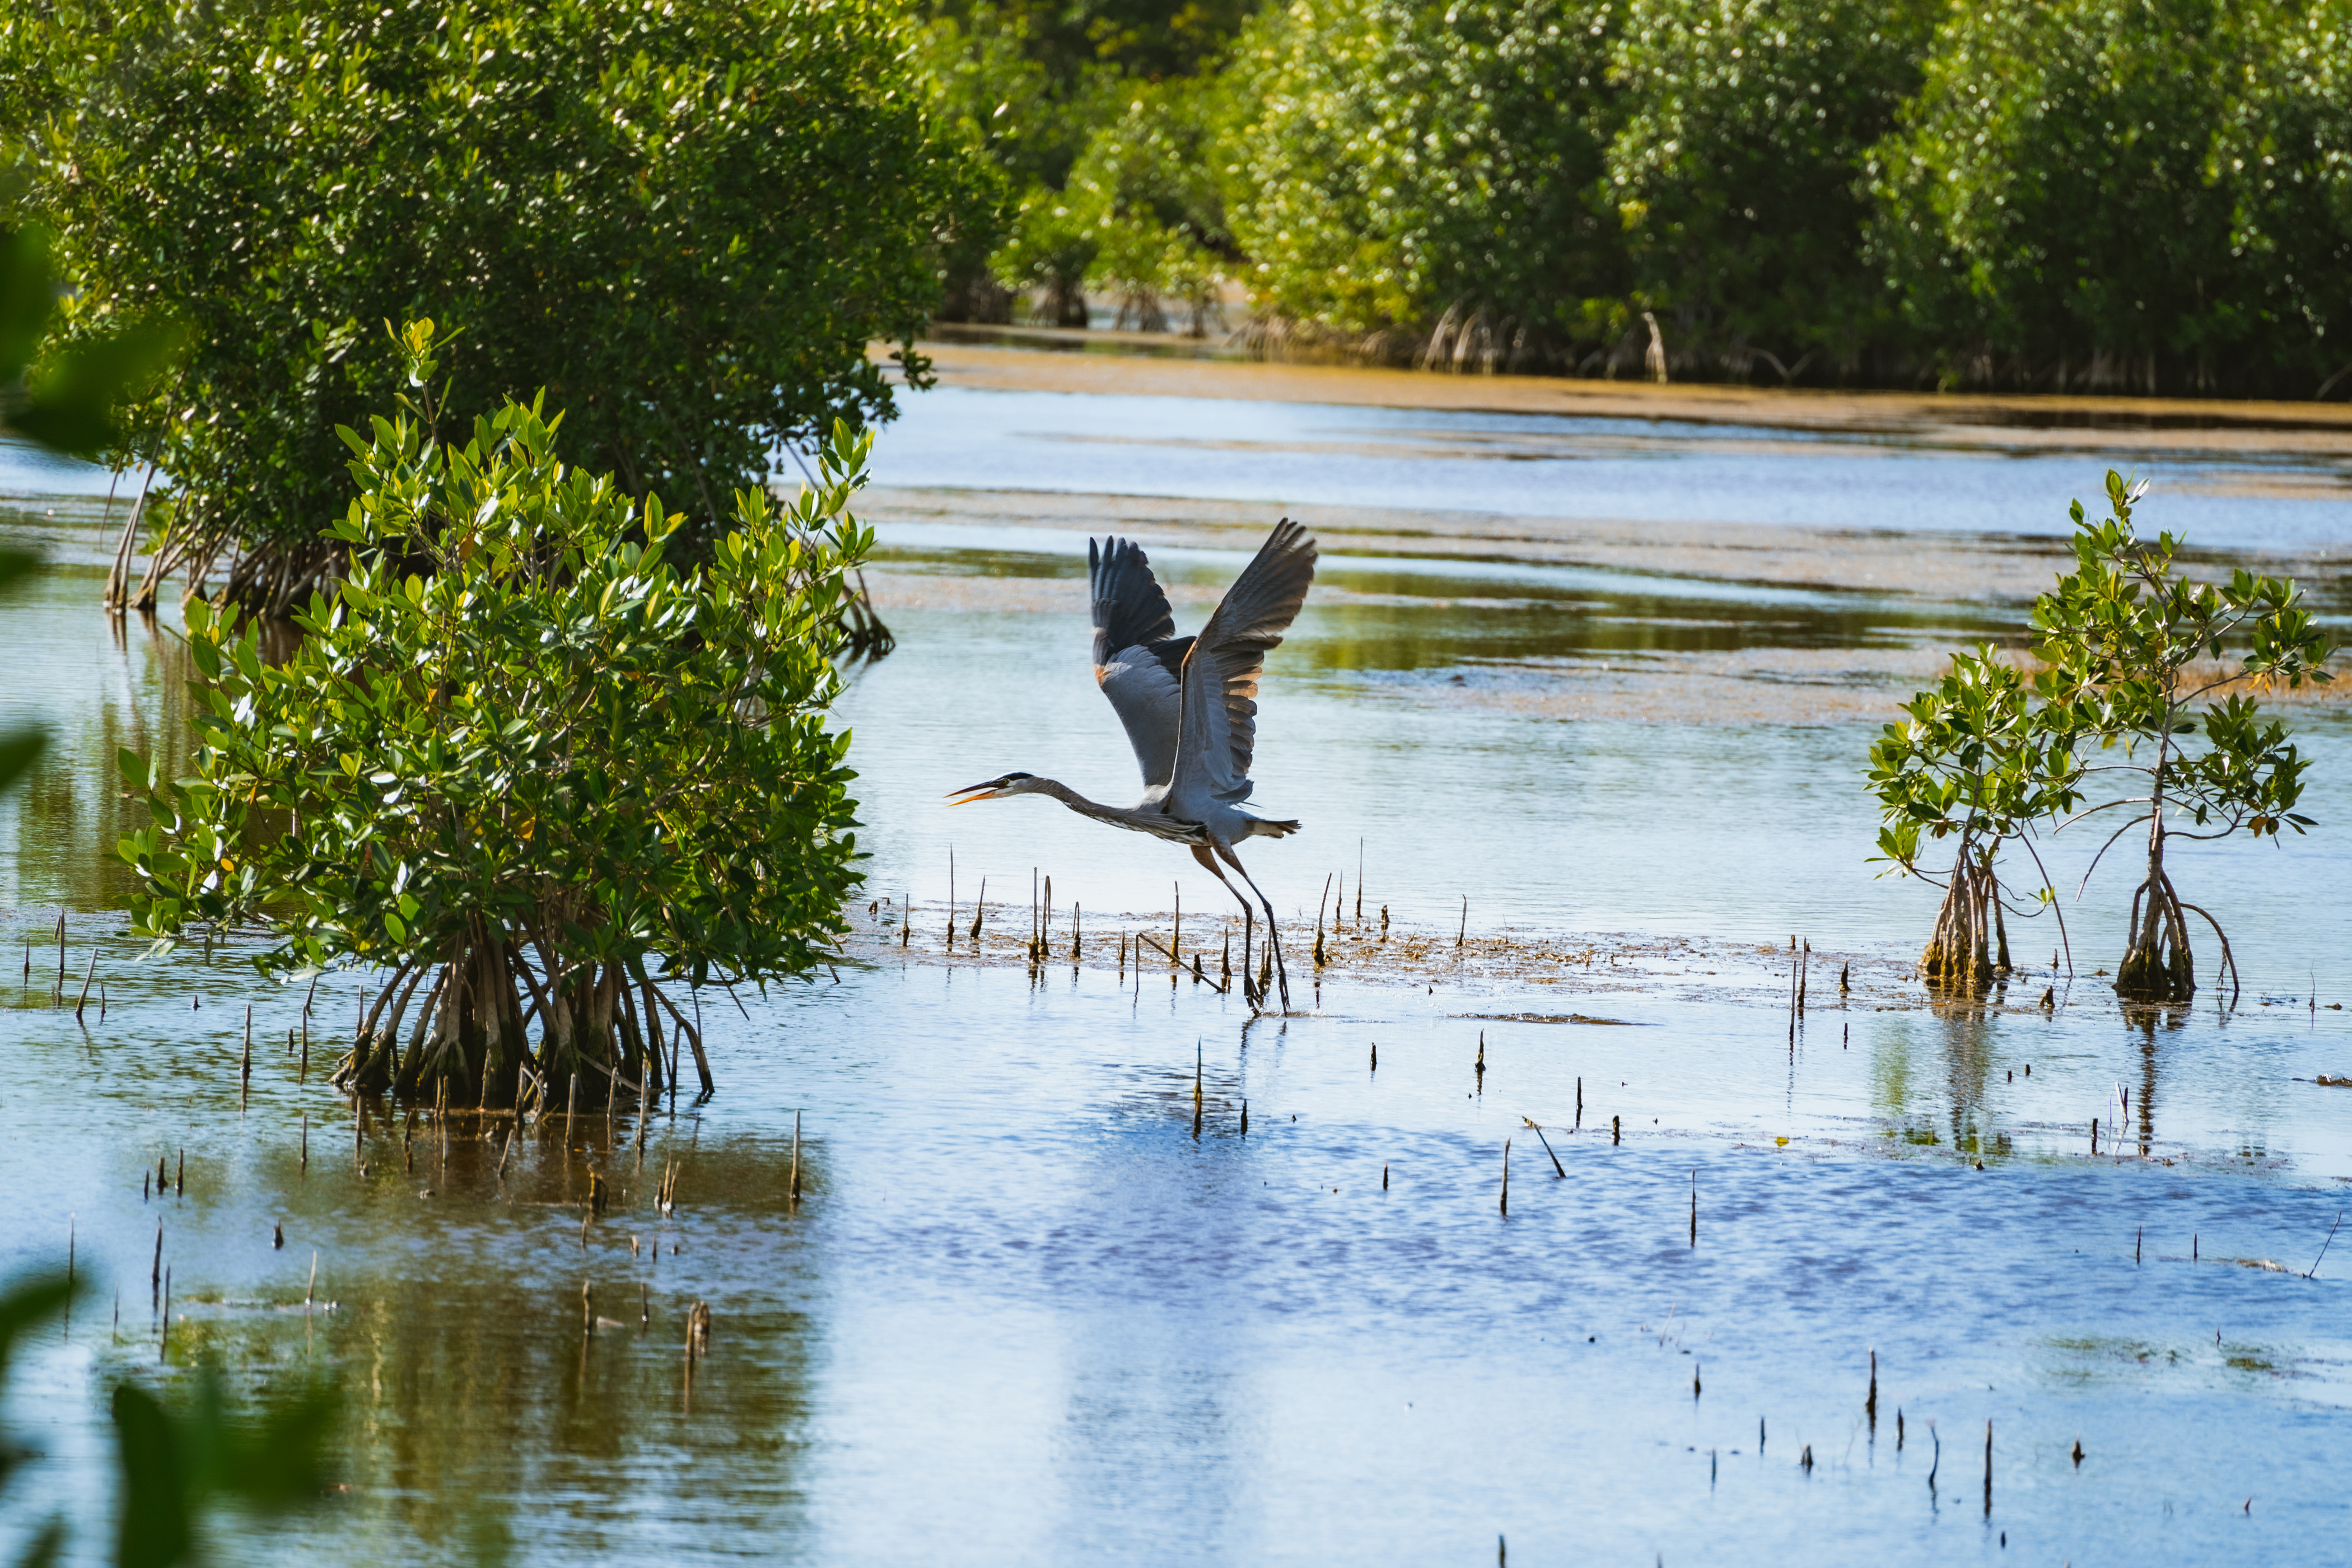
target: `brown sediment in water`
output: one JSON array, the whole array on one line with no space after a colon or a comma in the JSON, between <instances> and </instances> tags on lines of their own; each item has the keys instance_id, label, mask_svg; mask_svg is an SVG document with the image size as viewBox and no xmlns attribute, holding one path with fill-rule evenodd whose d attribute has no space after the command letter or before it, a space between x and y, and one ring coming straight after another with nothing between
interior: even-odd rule
<instances>
[{"instance_id":1,"label":"brown sediment in water","mask_svg":"<svg viewBox=\"0 0 2352 1568\"><path fill-rule=\"evenodd\" d=\"M1328 555L1412 558L1587 569L1729 584L1895 596L1924 603L2027 604L2074 560L2065 537L1843 529L1692 521L1562 519L1496 513L1036 491L877 486L860 492L857 513L869 523L915 522L1129 534L1150 546L1253 551L1276 515L1288 515L1314 529ZM1084 608L1084 577L956 574L889 563L887 557L870 570L881 606ZM2234 551L2231 560L2265 572L2306 575L2337 569L2352 558L2352 548L2339 546L2305 552ZM1168 584L1172 599L1213 604L1221 586ZM1317 587L1318 601L1333 592L1328 584Z\"/></svg>"},{"instance_id":2,"label":"brown sediment in water","mask_svg":"<svg viewBox=\"0 0 2352 1568\"><path fill-rule=\"evenodd\" d=\"M1637 383L1517 375L1454 375L1359 366L1146 357L1132 353L1058 353L1000 345L932 342L922 345L940 385L993 390L1207 398L1600 418L1744 425L1846 437L1873 445L1995 452L2095 452L2126 459L2138 457L2298 455L2341 461L2352 429L2352 404L1759 388L1727 385ZM887 347L873 345L872 357L887 362ZM1511 443L1530 439L1513 433L1497 438Z\"/></svg>"},{"instance_id":3,"label":"brown sediment in water","mask_svg":"<svg viewBox=\"0 0 2352 1568\"><path fill-rule=\"evenodd\" d=\"M2074 559L2064 538L1724 523L1717 521L1593 520L1283 502L877 486L859 493L857 513L867 523L929 523L1124 533L1150 546L1252 551L1278 515L1289 515L1316 531L1328 556L1383 557L1576 568L1740 585L1891 595L1923 602L2027 603ZM896 565L886 560L870 572L879 606L1084 608L1084 578L957 575ZM2352 552L2336 552L2260 560L2271 570L2316 567ZM1171 597L1212 604L1220 589L1170 584Z\"/></svg>"},{"instance_id":4,"label":"brown sediment in water","mask_svg":"<svg viewBox=\"0 0 2352 1568\"><path fill-rule=\"evenodd\" d=\"M1450 1016L1470 1020L1607 1027L1629 1023L1607 1013L1607 997L1706 1000L1787 1009L1793 956L1783 944L1613 933L1549 932L1525 928L1469 934L1458 947L1454 931L1393 925L1385 942L1372 924L1326 933L1327 963L1318 971L1304 957L1309 923L1293 921L1285 933L1294 994L1301 1012L1317 1012L1316 984L1335 980L1445 995L1454 988L1476 988ZM965 969L1024 969L1045 980L1077 969L1117 975L1116 942L1074 965L1066 957L1034 964L1025 932L988 931L976 944L961 934L951 952L943 944L944 905L914 904L914 941L902 946L899 928L850 910L854 929L842 943L842 957L882 968L896 963ZM1928 993L1909 956L1813 947L1813 966L1852 966L1852 994L1808 1003L1807 1016L1913 1009L2034 1014L2048 972L2020 973L1989 998L1948 998ZM1217 994L1213 983L1195 983L1189 967L1174 970L1156 944L1148 963L1128 968L1123 983L1149 994L1175 979L1179 990ZM1211 952L1239 922L1193 915L1186 929L1207 928L1186 943L1186 952ZM1173 912L1161 910L1095 917L1112 926L1148 932L1169 931ZM1536 993L1497 1007L1495 992L1520 988Z\"/></svg>"},{"instance_id":5,"label":"brown sediment in water","mask_svg":"<svg viewBox=\"0 0 2352 1568\"><path fill-rule=\"evenodd\" d=\"M1893 595L1927 601L2026 604L2072 559L2063 542L1688 524L1614 524L1312 507L1288 510L1320 531L1332 554L1399 519L1420 526L1410 541L1391 530L1379 535L1382 550L1456 559L1519 552L1513 559L1644 572L1687 580ZM1981 639L1981 633L1921 632L1910 647L1884 635L1864 646L1606 649L1447 670L1358 689L1363 697L1464 706L1537 719L1696 723L1886 723L1900 718L1896 705L1945 672L1950 653ZM882 488L861 497L861 514L868 522L920 521L1122 531L1155 545L1254 549L1272 509L1234 502ZM884 559L866 574L877 605L885 617L906 611L1085 615L1087 591L1084 577L961 573ZM1327 574L1310 603L1320 610L1402 603L1430 610L1493 611L1491 599L1404 596L1354 591ZM2265 701L2337 703L2352 699L2352 681L2265 693ZM1223 595L1223 583L1169 582L1171 602L1204 612ZM2302 576L2330 569L2323 559L2310 557L2251 563Z\"/></svg>"}]
</instances>

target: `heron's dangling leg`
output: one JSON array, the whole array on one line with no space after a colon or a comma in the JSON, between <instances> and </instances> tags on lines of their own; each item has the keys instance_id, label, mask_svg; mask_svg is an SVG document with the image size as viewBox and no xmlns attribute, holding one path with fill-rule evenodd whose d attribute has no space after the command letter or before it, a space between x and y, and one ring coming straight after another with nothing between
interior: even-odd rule
<instances>
[{"instance_id":1,"label":"heron's dangling leg","mask_svg":"<svg viewBox=\"0 0 2352 1568\"><path fill-rule=\"evenodd\" d=\"M1255 1006L1261 998L1251 964L1255 911L1248 898L1234 888L1206 846L1193 846L1191 851L1198 862L1212 873L1239 901L1244 915L1244 961L1242 973L1245 1001Z\"/></svg>"},{"instance_id":2,"label":"heron's dangling leg","mask_svg":"<svg viewBox=\"0 0 2352 1568\"><path fill-rule=\"evenodd\" d=\"M1290 1008L1286 973L1278 941L1278 928L1273 905L1251 878L1229 847L1219 845L1215 852L1242 877L1262 904L1269 921L1269 946L1284 1010L1286 1014Z\"/></svg>"}]
</instances>

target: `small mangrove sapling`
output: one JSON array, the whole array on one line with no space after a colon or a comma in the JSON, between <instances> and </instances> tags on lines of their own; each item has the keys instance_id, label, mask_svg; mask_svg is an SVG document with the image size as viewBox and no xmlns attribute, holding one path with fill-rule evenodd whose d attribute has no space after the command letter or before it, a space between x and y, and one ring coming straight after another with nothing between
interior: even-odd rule
<instances>
[{"instance_id":1,"label":"small mangrove sapling","mask_svg":"<svg viewBox=\"0 0 2352 1568\"><path fill-rule=\"evenodd\" d=\"M2240 831L2276 838L2283 826L2300 834L2312 819L2294 813L2308 764L2276 721L2263 722L2254 691L2326 681L2332 646L2315 625L2293 581L2234 569L2226 584L2193 583L2176 574L2182 541L2168 531L2148 542L2137 534L2132 513L2147 488L2108 471L2109 519L2089 522L2079 500L2072 505L2077 568L2035 601L2033 653L2046 667L2034 679L2045 721L2121 754L2086 771L2116 776L2130 793L2079 811L2060 826L2119 811L2126 814L2091 863L2136 826L2147 827L2146 871L2136 889L2115 989L2126 1001L2185 1002L2195 990L2187 915L2193 912L2212 927L2223 952L2216 972L2237 986L2237 967L2225 933L2210 912L2179 898L2166 866L2169 840L2216 840Z\"/></svg>"},{"instance_id":2,"label":"small mangrove sapling","mask_svg":"<svg viewBox=\"0 0 2352 1568\"><path fill-rule=\"evenodd\" d=\"M2082 766L2074 755L2071 734L2036 710L2024 673L1989 647L1955 656L1944 679L1903 705L1907 721L1887 725L1871 751L1869 780L1881 805L1880 857L1893 870L1935 883L1936 876L1920 866L1925 840L1955 840L1944 900L1920 963L1922 978L1933 986L1979 994L2011 968L1996 859L2005 842L2024 842L2034 820L2074 806ZM2037 909L2056 907L2046 874L2035 894Z\"/></svg>"},{"instance_id":3,"label":"small mangrove sapling","mask_svg":"<svg viewBox=\"0 0 2352 1568\"><path fill-rule=\"evenodd\" d=\"M845 734L827 730L847 577L873 538L845 509L862 479L870 440L835 425L818 483L781 510L764 492L744 490L707 564L682 574L666 552L680 518L556 458L557 417L509 402L456 446L430 438L433 327L421 321L400 334L423 405L346 437L361 496L330 531L346 557L340 582L310 599L290 656L266 663L257 623L197 601L187 607L198 749L190 769L123 752L123 770L153 815L118 851L136 872L135 928L163 942L192 926L261 923L278 939L257 961L267 973L350 963L389 972L336 1079L343 1087L512 1105L526 1080L559 1104L575 1079L584 1103L661 1087L660 1032L689 1043L706 1091L711 1084L698 1030L666 992L677 984L761 982L812 970L840 931L857 858Z\"/></svg>"}]
</instances>

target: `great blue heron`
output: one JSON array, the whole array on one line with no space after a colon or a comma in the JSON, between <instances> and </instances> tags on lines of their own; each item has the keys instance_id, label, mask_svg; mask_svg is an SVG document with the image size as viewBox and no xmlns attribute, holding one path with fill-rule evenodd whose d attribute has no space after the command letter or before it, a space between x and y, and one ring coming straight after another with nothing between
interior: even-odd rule
<instances>
[{"instance_id":1,"label":"great blue heron","mask_svg":"<svg viewBox=\"0 0 2352 1568\"><path fill-rule=\"evenodd\" d=\"M1268 916L1270 951L1285 1010L1290 1004L1272 904L1241 864L1234 847L1251 837L1282 837L1300 829L1298 821L1259 818L1240 808L1251 795L1256 691L1266 652L1279 645L1310 587L1318 547L1302 524L1284 519L1234 583L1197 637L1177 637L1169 603L1139 545L1118 537L1088 542L1096 679L1127 731L1146 785L1142 799L1131 808L1102 805L1050 778L1015 772L951 793L952 805L1030 794L1048 795L1087 817L1181 844L1240 901L1244 916L1244 993L1260 999L1251 963L1254 913L1249 899L1232 886L1219 862L1239 873Z\"/></svg>"}]
</instances>

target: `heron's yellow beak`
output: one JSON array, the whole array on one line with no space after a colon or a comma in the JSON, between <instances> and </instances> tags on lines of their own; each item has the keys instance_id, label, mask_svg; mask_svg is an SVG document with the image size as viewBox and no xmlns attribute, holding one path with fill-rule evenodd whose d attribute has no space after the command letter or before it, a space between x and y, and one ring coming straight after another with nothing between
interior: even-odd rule
<instances>
[{"instance_id":1,"label":"heron's yellow beak","mask_svg":"<svg viewBox=\"0 0 2352 1568\"><path fill-rule=\"evenodd\" d=\"M947 799L950 806L961 805L992 797L1000 792L1002 781L993 780L950 792Z\"/></svg>"}]
</instances>

